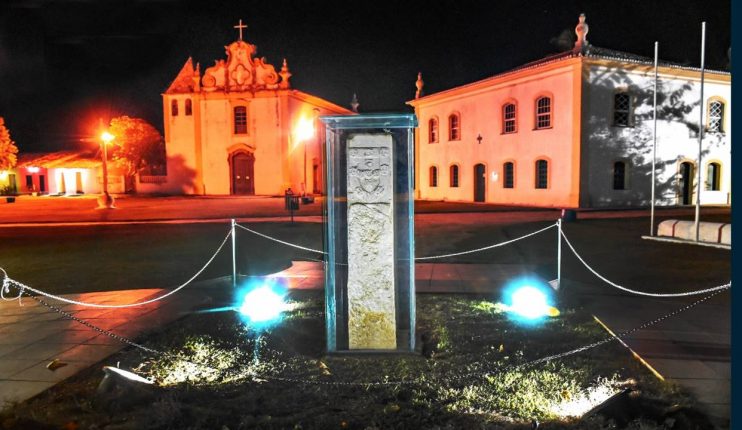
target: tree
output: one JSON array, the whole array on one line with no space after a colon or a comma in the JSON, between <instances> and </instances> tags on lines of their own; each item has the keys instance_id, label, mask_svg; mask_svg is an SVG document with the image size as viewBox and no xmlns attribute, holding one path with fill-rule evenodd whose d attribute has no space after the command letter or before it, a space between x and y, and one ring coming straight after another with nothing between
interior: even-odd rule
<instances>
[{"instance_id":1,"label":"tree","mask_svg":"<svg viewBox=\"0 0 742 430\"><path fill-rule=\"evenodd\" d=\"M144 168L159 161L164 148L164 139L155 128L144 120L139 118L131 118L127 116L121 116L111 120L109 131L114 137L112 152L112 159L118 166L124 170L124 174L128 176L134 176Z\"/></svg>"},{"instance_id":2,"label":"tree","mask_svg":"<svg viewBox=\"0 0 742 430\"><path fill-rule=\"evenodd\" d=\"M18 149L14 142L11 138L9 130L5 127L4 118L0 116L0 170L9 170L16 166Z\"/></svg>"}]
</instances>

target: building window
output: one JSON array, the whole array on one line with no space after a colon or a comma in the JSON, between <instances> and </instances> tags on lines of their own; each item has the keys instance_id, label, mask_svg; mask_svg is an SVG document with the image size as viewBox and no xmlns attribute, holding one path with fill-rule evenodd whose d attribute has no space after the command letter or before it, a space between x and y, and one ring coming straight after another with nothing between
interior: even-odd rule
<instances>
[{"instance_id":1,"label":"building window","mask_svg":"<svg viewBox=\"0 0 742 430\"><path fill-rule=\"evenodd\" d=\"M453 114L449 116L449 140L460 140L460 116L457 114Z\"/></svg>"},{"instance_id":2,"label":"building window","mask_svg":"<svg viewBox=\"0 0 742 430\"><path fill-rule=\"evenodd\" d=\"M429 186L432 187L437 187L438 185L438 171L436 166L431 166L429 170Z\"/></svg>"},{"instance_id":3,"label":"building window","mask_svg":"<svg viewBox=\"0 0 742 430\"><path fill-rule=\"evenodd\" d=\"M516 133L516 104L510 103L503 106L502 112L503 116L503 133Z\"/></svg>"},{"instance_id":4,"label":"building window","mask_svg":"<svg viewBox=\"0 0 742 430\"><path fill-rule=\"evenodd\" d=\"M630 95L625 92L621 92L614 95L614 126L623 126L625 127L630 125Z\"/></svg>"},{"instance_id":5,"label":"building window","mask_svg":"<svg viewBox=\"0 0 742 430\"><path fill-rule=\"evenodd\" d=\"M455 188L459 187L459 167L456 165L452 165L450 168L450 187Z\"/></svg>"},{"instance_id":6,"label":"building window","mask_svg":"<svg viewBox=\"0 0 742 430\"><path fill-rule=\"evenodd\" d=\"M171 103L171 115L174 116L178 116L178 101L176 100L172 100Z\"/></svg>"},{"instance_id":7,"label":"building window","mask_svg":"<svg viewBox=\"0 0 742 430\"><path fill-rule=\"evenodd\" d=\"M536 129L551 128L551 115L552 111L551 106L551 98L545 96L537 99L536 104Z\"/></svg>"},{"instance_id":8,"label":"building window","mask_svg":"<svg viewBox=\"0 0 742 430\"><path fill-rule=\"evenodd\" d=\"M234 134L247 134L247 111L246 107L242 106L238 106L234 108Z\"/></svg>"},{"instance_id":9,"label":"building window","mask_svg":"<svg viewBox=\"0 0 742 430\"><path fill-rule=\"evenodd\" d=\"M191 99L186 99L185 102L185 115L187 116L191 116L192 114L192 103Z\"/></svg>"},{"instance_id":10,"label":"building window","mask_svg":"<svg viewBox=\"0 0 742 430\"><path fill-rule=\"evenodd\" d=\"M626 190L626 163L619 161L614 163L613 170L613 190Z\"/></svg>"},{"instance_id":11,"label":"building window","mask_svg":"<svg viewBox=\"0 0 742 430\"><path fill-rule=\"evenodd\" d=\"M514 188L514 163L510 162L506 162L503 166L503 188Z\"/></svg>"},{"instance_id":12,"label":"building window","mask_svg":"<svg viewBox=\"0 0 742 430\"><path fill-rule=\"evenodd\" d=\"M548 185L548 162L545 160L537 160L535 165L536 175L535 188L540 189L546 189Z\"/></svg>"},{"instance_id":13,"label":"building window","mask_svg":"<svg viewBox=\"0 0 742 430\"><path fill-rule=\"evenodd\" d=\"M429 143L433 143L438 142L438 120L435 118L431 118L429 121Z\"/></svg>"},{"instance_id":14,"label":"building window","mask_svg":"<svg viewBox=\"0 0 742 430\"><path fill-rule=\"evenodd\" d=\"M708 191L720 191L720 178L721 164L714 162L708 164L707 173L707 179L705 185L705 189Z\"/></svg>"},{"instance_id":15,"label":"building window","mask_svg":"<svg viewBox=\"0 0 742 430\"><path fill-rule=\"evenodd\" d=\"M26 175L26 187L28 190L32 190L34 189L33 180L33 176L31 175Z\"/></svg>"},{"instance_id":16,"label":"building window","mask_svg":"<svg viewBox=\"0 0 742 430\"><path fill-rule=\"evenodd\" d=\"M716 100L709 102L708 113L708 132L723 132L723 125L724 105L721 101Z\"/></svg>"}]
</instances>

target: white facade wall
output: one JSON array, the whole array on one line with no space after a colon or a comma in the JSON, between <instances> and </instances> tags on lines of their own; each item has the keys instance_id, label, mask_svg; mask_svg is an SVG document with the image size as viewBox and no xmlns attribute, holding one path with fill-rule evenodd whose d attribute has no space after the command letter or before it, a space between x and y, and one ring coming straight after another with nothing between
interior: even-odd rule
<instances>
[{"instance_id":1,"label":"white facade wall","mask_svg":"<svg viewBox=\"0 0 742 430\"><path fill-rule=\"evenodd\" d=\"M652 97L654 78L653 68L641 67L635 69L610 67L605 65L588 66L589 73L583 94L583 129L581 207L648 206L651 200L651 171L653 138ZM658 104L660 113L657 126L656 205L682 205L680 166L684 161L697 165L698 151L698 138L695 130L699 121L700 73L664 68L659 77ZM710 99L715 98L725 101L724 133L707 133L704 138L701 177L701 204L729 204L731 200L731 85L720 74L708 74L704 86L704 112ZM614 93L627 90L632 100L630 127L614 125ZM721 189L717 191L705 191L709 162L721 164ZM614 190L613 166L618 160L627 164L626 190ZM694 173L690 203L694 205L696 190ZM705 112L704 124L708 121Z\"/></svg>"},{"instance_id":2,"label":"white facade wall","mask_svg":"<svg viewBox=\"0 0 742 430\"><path fill-rule=\"evenodd\" d=\"M490 203L561 207L572 207L578 205L578 177L574 172L579 171L579 159L574 156L576 147L579 143L579 130L575 125L575 97L579 97L579 62L566 61L562 66L535 73L525 72L481 88L461 91L452 90L450 96L432 95L429 100L422 99L411 102L416 108L419 124L417 131L418 159L417 166L419 170L417 177L418 198L431 200L474 201L475 165L480 163L486 166L485 201ZM552 128L535 130L535 100L544 94L552 97ZM502 106L513 101L517 107L517 133L503 134ZM535 165L537 159L548 160L548 187L540 190L535 187L536 178ZM461 140L449 141L448 117L453 113L459 113L461 121ZM514 162L514 188L504 188L503 166L505 162ZM429 143L429 120L434 117L438 119L439 135L438 143ZM459 165L459 187L451 187L449 173L451 164ZM438 166L438 187L430 187L430 166ZM476 139L482 137L481 143Z\"/></svg>"}]
</instances>

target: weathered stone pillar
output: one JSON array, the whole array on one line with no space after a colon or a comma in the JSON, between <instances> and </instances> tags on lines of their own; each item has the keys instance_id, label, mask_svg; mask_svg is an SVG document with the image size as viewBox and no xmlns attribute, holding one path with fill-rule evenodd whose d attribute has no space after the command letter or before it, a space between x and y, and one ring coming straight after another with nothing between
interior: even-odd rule
<instances>
[{"instance_id":1,"label":"weathered stone pillar","mask_svg":"<svg viewBox=\"0 0 742 430\"><path fill-rule=\"evenodd\" d=\"M327 126L325 155L326 175L326 197L325 248L327 255L325 266L325 279L327 338L327 351L414 350L414 258L413 129L417 124L414 115L401 115L365 115L320 117Z\"/></svg>"}]
</instances>

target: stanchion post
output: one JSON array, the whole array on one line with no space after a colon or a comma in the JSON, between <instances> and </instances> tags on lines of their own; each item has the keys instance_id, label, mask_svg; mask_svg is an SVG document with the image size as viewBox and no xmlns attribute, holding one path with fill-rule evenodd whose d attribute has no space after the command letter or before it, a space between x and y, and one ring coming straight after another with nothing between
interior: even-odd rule
<instances>
[{"instance_id":1,"label":"stanchion post","mask_svg":"<svg viewBox=\"0 0 742 430\"><path fill-rule=\"evenodd\" d=\"M237 281L236 258L236 246L235 223L235 219L231 219L231 229L232 251L232 275L233 287L236 287Z\"/></svg>"},{"instance_id":2,"label":"stanchion post","mask_svg":"<svg viewBox=\"0 0 742 430\"><path fill-rule=\"evenodd\" d=\"M562 220L561 218L557 220L557 229L558 233L557 244L557 286L561 291L561 260L562 260L561 256L562 252L561 246L562 228Z\"/></svg>"}]
</instances>

